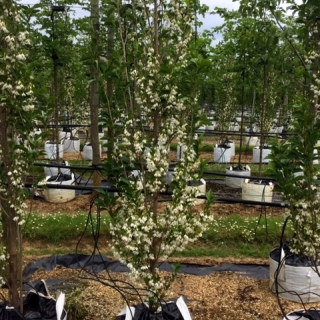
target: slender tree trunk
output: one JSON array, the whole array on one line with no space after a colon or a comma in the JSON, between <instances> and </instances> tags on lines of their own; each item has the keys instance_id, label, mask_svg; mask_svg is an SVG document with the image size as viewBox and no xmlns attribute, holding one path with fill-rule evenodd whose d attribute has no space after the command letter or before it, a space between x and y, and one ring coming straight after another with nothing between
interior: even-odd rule
<instances>
[{"instance_id":1,"label":"slender tree trunk","mask_svg":"<svg viewBox=\"0 0 320 320\"><path fill-rule=\"evenodd\" d=\"M240 150L238 162L238 166L240 169L241 163L242 148L243 142L243 134L242 136L243 130L244 117L245 97L245 68L243 68L242 75L242 79L241 98L241 113L240 132ZM244 62L245 64L245 60L244 58Z\"/></svg>"},{"instance_id":2,"label":"slender tree trunk","mask_svg":"<svg viewBox=\"0 0 320 320\"><path fill-rule=\"evenodd\" d=\"M59 128L58 124L59 120L59 109L58 88L58 67L57 60L53 58L53 65L54 63L53 70L53 89L54 109L54 124L55 126L53 130L54 130L54 141L53 141L56 145L55 144L56 159L56 163L59 163L59 142L60 144L59 137ZM60 172L60 168L58 168L58 172Z\"/></svg>"},{"instance_id":3,"label":"slender tree trunk","mask_svg":"<svg viewBox=\"0 0 320 320\"><path fill-rule=\"evenodd\" d=\"M107 153L108 159L111 159L114 149L114 124L110 123L109 122L108 131L108 149ZM112 27L109 27L108 32L107 54L107 60L111 62L114 43L114 31ZM111 80L107 81L107 99L109 102L108 107L109 105L110 110L109 111L110 116L109 119L113 120L112 113L112 109L110 109L114 106L113 95L113 86ZM114 17L110 18L114 20Z\"/></svg>"},{"instance_id":4,"label":"slender tree trunk","mask_svg":"<svg viewBox=\"0 0 320 320\"><path fill-rule=\"evenodd\" d=\"M3 161L1 170L4 170L7 177L7 186L5 192L0 191L0 200L1 216L3 228L2 245L6 247L6 254L8 257L8 262L5 269L6 273L4 277L9 290L9 300L16 309L22 311L22 296L20 291L22 282L22 268L21 263L22 259L21 240L21 231L17 221L13 220L16 215L15 209L10 203L14 202L14 195L11 186L12 186L8 172L10 169L10 147L8 137L8 132L6 108L4 106L0 106L0 142L2 149L2 161Z\"/></svg>"},{"instance_id":5,"label":"slender tree trunk","mask_svg":"<svg viewBox=\"0 0 320 320\"><path fill-rule=\"evenodd\" d=\"M265 130L265 126L264 126L266 119L266 115L267 109L266 111L267 105L267 85L268 87L267 80L267 69L265 63L263 66L263 82L262 101L260 119L260 146L259 153L260 151L259 172L259 176L261 175L262 169L262 155L265 142L265 135L263 131Z\"/></svg>"},{"instance_id":6,"label":"slender tree trunk","mask_svg":"<svg viewBox=\"0 0 320 320\"><path fill-rule=\"evenodd\" d=\"M149 266L151 274L154 275L156 274L156 263L158 260L159 251L159 247L160 243L158 238L154 237L153 238L151 246L150 251L153 255L153 259L150 260ZM158 0L154 0L154 42L153 44L155 53L157 58L159 58L159 33L157 21L158 21ZM161 120L159 107L157 107L153 114L153 138L155 146L158 145L160 122ZM153 215L153 219L158 220L159 209L158 205L159 197L159 193L155 192L152 197L153 209L152 207ZM154 311L158 308L158 303L150 303L150 309Z\"/></svg>"},{"instance_id":7,"label":"slender tree trunk","mask_svg":"<svg viewBox=\"0 0 320 320\"><path fill-rule=\"evenodd\" d=\"M93 153L92 165L97 167L100 163L100 152L99 129L99 79L98 71L99 51L99 0L91 0L91 8L92 30L91 40L92 58L92 63L90 69L91 78L90 89L90 97L91 123L91 130L90 135ZM101 177L100 172L96 170L93 175L93 186L101 186Z\"/></svg>"},{"instance_id":8,"label":"slender tree trunk","mask_svg":"<svg viewBox=\"0 0 320 320\"><path fill-rule=\"evenodd\" d=\"M315 52L318 54L320 54L320 22L318 22L317 27L317 32L314 32L313 35L313 40L315 44ZM312 71L313 75L317 75L319 70L319 59L315 58L317 59L313 59L312 67ZM315 102L310 104L310 111L316 115L320 110L317 110L316 105L317 104L320 102L316 101ZM312 102L313 99L313 92L312 92L310 98Z\"/></svg>"}]
</instances>

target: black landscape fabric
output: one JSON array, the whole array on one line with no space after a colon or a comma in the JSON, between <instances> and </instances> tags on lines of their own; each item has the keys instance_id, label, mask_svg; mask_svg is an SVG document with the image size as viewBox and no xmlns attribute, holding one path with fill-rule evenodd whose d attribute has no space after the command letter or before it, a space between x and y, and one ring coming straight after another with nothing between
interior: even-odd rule
<instances>
[{"instance_id":1,"label":"black landscape fabric","mask_svg":"<svg viewBox=\"0 0 320 320\"><path fill-rule=\"evenodd\" d=\"M54 255L50 257L42 258L28 264L23 271L23 276L26 281L39 269L43 269L48 272L53 270L57 266L62 266L66 268L78 269L87 268L97 273L107 270L113 272L128 272L129 270L123 263L116 261L104 256L96 255L92 256L75 254L69 254L65 255ZM227 271L234 272L240 275L258 279L267 279L269 276L269 266L263 265L241 264L223 264L216 266L204 266L193 264L187 264L181 263L178 273L203 276L208 275L214 272L218 272ZM171 264L166 262L159 265L160 271L165 271L172 272L173 268Z\"/></svg>"}]
</instances>

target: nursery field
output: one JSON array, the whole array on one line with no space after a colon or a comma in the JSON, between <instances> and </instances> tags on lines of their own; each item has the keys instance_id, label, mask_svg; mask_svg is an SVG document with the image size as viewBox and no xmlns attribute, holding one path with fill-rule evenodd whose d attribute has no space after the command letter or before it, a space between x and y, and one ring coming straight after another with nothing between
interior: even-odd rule
<instances>
[{"instance_id":1,"label":"nursery field","mask_svg":"<svg viewBox=\"0 0 320 320\"><path fill-rule=\"evenodd\" d=\"M229 271L221 271L205 275L179 274L172 288L172 293L169 298L176 298L182 295L186 301L194 320L211 319L282 319L281 313L276 296L269 290L269 278L258 279ZM32 280L45 279L60 279L59 289L67 291L67 304L69 308L68 319L112 319L118 314L125 304L124 299L111 284L115 279L129 282L128 273L103 272L94 276L81 271L58 266L49 272L40 269L33 275ZM237 258L231 255L227 257L202 256L174 257L170 261L191 264L200 268L207 266L220 266L225 264L250 265L263 267L268 266L268 258L241 257ZM74 253L79 239L67 240L61 240L54 243L42 239L25 239L25 264L42 257L43 249L52 249L52 252ZM78 211L89 211L89 204L91 195L79 195L74 200L62 205L49 203L42 200L33 200L32 207L34 212L41 212L45 215L57 215L63 211L71 215ZM248 218L258 216L262 207L239 204L213 204L211 213L220 218L226 218L230 215L237 215ZM93 240L89 237L85 237L78 246L79 251L90 255L93 251ZM281 305L286 312L302 308L299 304L281 300ZM267 216L281 216L283 209L268 207ZM108 245L108 238L102 234L99 243L100 248L104 254ZM132 296L127 292L126 297L131 303L139 303L136 295Z\"/></svg>"},{"instance_id":2,"label":"nursery field","mask_svg":"<svg viewBox=\"0 0 320 320\"><path fill-rule=\"evenodd\" d=\"M283 219L283 208L278 206L265 206L242 203L223 202L218 201L211 206L211 213L216 217L217 225L199 241L188 247L185 251L170 259L170 262L186 264L200 270L208 266L220 266L225 271L214 272L204 275L179 273L174 283L169 300L184 296L194 320L211 319L283 319L277 296L270 291L268 275L258 275L259 268L268 269L268 252L279 243L279 236ZM46 202L41 195L26 201L31 213L24 236L24 265L41 258L56 254L61 255L78 253L88 255L97 254L96 245L103 255L111 257L108 232L103 229L97 242L88 232L81 235L86 226L86 215L94 217L96 208L90 208L91 194L86 193L78 194L75 199L62 204ZM82 270L56 266L50 271L46 271L42 268L34 273L31 280L55 279L59 284L50 291L60 289L65 290L67 294L68 319L113 319L125 305L126 298L132 305L140 302L136 294L131 294L129 289L121 289L125 292L125 299L114 286L116 280L126 283L131 283L127 273L109 272L105 271L91 276ZM207 191L211 189L217 199L241 199L241 189L227 187L222 176L213 176L207 180ZM82 224L69 231L74 237L59 232L59 227L63 229L66 223L59 220L61 216L74 216L83 213ZM33 228L47 228L40 223L31 227L33 214L43 218L51 218L51 228L58 234L32 232ZM257 274L246 275L240 272L229 271L229 266L250 266L257 269ZM279 300L284 313L303 308L301 304ZM66 154L65 159L71 161L82 159L82 153L70 155ZM242 155L242 162L251 164L252 158L249 153ZM212 152L202 152L200 157L212 161ZM224 171L227 164L214 165L214 171ZM209 139L203 144L212 145L213 140ZM236 163L240 154L238 154L231 159ZM176 161L176 153L172 152L172 161ZM196 209L201 211L202 205L201 200ZM239 227L236 223L248 225ZM101 216L108 216L103 211ZM164 270L163 275L168 276Z\"/></svg>"}]
</instances>

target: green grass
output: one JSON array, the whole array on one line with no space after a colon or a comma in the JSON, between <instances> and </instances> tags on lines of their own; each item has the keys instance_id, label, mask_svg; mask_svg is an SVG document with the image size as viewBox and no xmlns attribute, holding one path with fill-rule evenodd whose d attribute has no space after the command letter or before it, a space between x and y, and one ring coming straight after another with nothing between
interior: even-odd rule
<instances>
[{"instance_id":1,"label":"green grass","mask_svg":"<svg viewBox=\"0 0 320 320\"><path fill-rule=\"evenodd\" d=\"M247 155L252 155L253 149L255 147L247 145L244 143L243 143L241 148L240 149L240 145L236 145L235 147L235 151L236 153L240 153L241 150L242 155L249 154Z\"/></svg>"},{"instance_id":2,"label":"green grass","mask_svg":"<svg viewBox=\"0 0 320 320\"><path fill-rule=\"evenodd\" d=\"M210 227L198 241L190 245L183 251L176 254L176 256L192 256L197 257L201 256L226 257L231 257L241 258L245 257L260 258L267 258L271 249L279 244L283 219L282 217L268 217L266 221L264 218L258 223L258 217L247 218L236 215L229 215L231 216L217 218ZM73 215L61 213L48 215L32 214L29 218L23 230L23 237L31 242L34 240L40 240L43 244L43 248L39 249L29 249L26 253L35 255L54 254L63 254L74 252L75 246L68 246L68 241L73 240L78 240L84 231L87 223L87 214L80 212ZM105 240L109 233L109 220L107 215L103 215L100 223L100 234ZM93 223L89 223L85 233L88 236L92 234L91 228L96 226L96 219L94 218ZM107 247L104 247L105 254L110 254ZM65 246L61 245L64 241L67 245ZM53 246L59 243L59 247ZM285 236L289 236L288 232Z\"/></svg>"},{"instance_id":3,"label":"green grass","mask_svg":"<svg viewBox=\"0 0 320 320\"><path fill-rule=\"evenodd\" d=\"M279 244L282 229L283 217L270 217L266 219L262 218L258 223L258 218L245 218L235 215L216 220L213 226L195 243L187 247L187 249L179 253L180 256L198 256L231 257L238 257L267 258L271 249ZM290 231L290 225L288 230L284 237L289 237Z\"/></svg>"},{"instance_id":4,"label":"green grass","mask_svg":"<svg viewBox=\"0 0 320 320\"><path fill-rule=\"evenodd\" d=\"M257 164L248 164L250 168L252 177L269 177L268 170L268 166L266 165L262 165L262 170L263 171L259 172L259 165ZM222 163L221 164L217 163L211 163L206 165L205 171L212 172L219 172L224 174L225 173L227 168L230 168L231 165ZM211 174L205 174L204 177L206 179L213 180L215 179L222 180L226 178L223 176Z\"/></svg>"},{"instance_id":5,"label":"green grass","mask_svg":"<svg viewBox=\"0 0 320 320\"><path fill-rule=\"evenodd\" d=\"M82 212L73 215L60 213L44 215L38 214L32 214L26 219L26 223L23 229L23 235L25 238L43 240L53 244L61 241L77 239L83 234L88 235L92 234L92 228L96 228L97 222L96 217L92 217L92 221L87 221L88 215ZM100 232L104 233L108 233L109 227L109 223L108 216L102 216L100 223Z\"/></svg>"}]
</instances>

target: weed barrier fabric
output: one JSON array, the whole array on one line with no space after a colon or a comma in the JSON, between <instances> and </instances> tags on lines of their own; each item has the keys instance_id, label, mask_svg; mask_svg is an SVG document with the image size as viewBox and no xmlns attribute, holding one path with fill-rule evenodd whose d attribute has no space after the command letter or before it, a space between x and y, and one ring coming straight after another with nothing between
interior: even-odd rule
<instances>
[{"instance_id":1,"label":"weed barrier fabric","mask_svg":"<svg viewBox=\"0 0 320 320\"><path fill-rule=\"evenodd\" d=\"M55 255L46 258L42 258L28 264L23 271L23 278L27 281L37 270L42 269L48 272L53 270L57 266L61 266L66 268L77 269L88 268L95 273L98 273L107 270L113 272L129 272L127 266L120 262L101 255L94 255L94 256L74 254L69 254L65 255ZM227 271L234 272L239 275L259 279L269 279L269 266L264 265L240 264L234 264L228 263L215 266L205 266L193 264L185 264L181 263L178 273L202 276L208 275L214 272L222 272ZM172 264L165 262L159 265L159 270L162 271L172 272L173 270Z\"/></svg>"}]
</instances>

